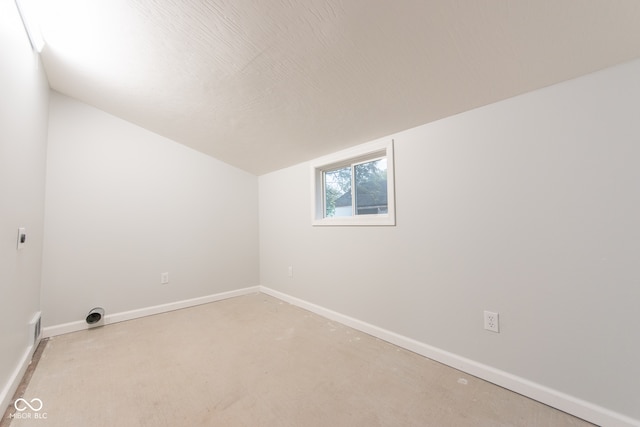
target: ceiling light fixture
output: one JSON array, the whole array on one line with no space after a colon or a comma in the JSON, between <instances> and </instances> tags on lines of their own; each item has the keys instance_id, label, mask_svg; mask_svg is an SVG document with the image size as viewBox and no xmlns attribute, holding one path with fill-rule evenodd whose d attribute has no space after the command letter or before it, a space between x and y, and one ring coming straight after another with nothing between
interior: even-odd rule
<instances>
[{"instance_id":1,"label":"ceiling light fixture","mask_svg":"<svg viewBox=\"0 0 640 427\"><path fill-rule=\"evenodd\" d=\"M15 0L17 8L31 45L34 50L39 53L41 52L45 44L44 40L36 20L32 2L29 0Z\"/></svg>"}]
</instances>

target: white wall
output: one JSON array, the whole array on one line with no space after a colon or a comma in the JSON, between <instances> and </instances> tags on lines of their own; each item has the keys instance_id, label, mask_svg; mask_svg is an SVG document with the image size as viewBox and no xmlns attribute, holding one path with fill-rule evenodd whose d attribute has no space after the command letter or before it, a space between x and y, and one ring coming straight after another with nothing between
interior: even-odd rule
<instances>
[{"instance_id":1,"label":"white wall","mask_svg":"<svg viewBox=\"0 0 640 427\"><path fill-rule=\"evenodd\" d=\"M28 332L28 324L39 308L44 204L46 139L47 132L48 84L37 55L32 51L14 2L10 0L0 0L0 156L0 414L5 410L20 379L22 370L28 360L31 341ZM20 252L16 250L17 230L24 225L28 234L26 245Z\"/></svg>"},{"instance_id":2,"label":"white wall","mask_svg":"<svg viewBox=\"0 0 640 427\"><path fill-rule=\"evenodd\" d=\"M640 119L640 62L637 61L389 136L395 140L397 227L311 227L309 165L305 163L260 177L260 254L262 285L500 370L608 410L640 421ZM483 330L483 310L499 311L502 331L499 335ZM294 277L286 277L289 264L293 266Z\"/></svg>"},{"instance_id":3,"label":"white wall","mask_svg":"<svg viewBox=\"0 0 640 427\"><path fill-rule=\"evenodd\" d=\"M42 294L43 327L83 320L90 309L98 305L104 307L108 315L258 285L258 247L257 178L210 157L53 91L51 95L47 168L46 207ZM169 272L170 284L160 285L161 272Z\"/></svg>"}]
</instances>

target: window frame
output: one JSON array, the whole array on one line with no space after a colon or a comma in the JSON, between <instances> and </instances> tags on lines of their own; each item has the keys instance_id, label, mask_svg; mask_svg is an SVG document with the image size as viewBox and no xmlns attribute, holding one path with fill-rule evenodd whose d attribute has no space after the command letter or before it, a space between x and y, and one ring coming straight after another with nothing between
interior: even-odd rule
<instances>
[{"instance_id":1,"label":"window frame","mask_svg":"<svg viewBox=\"0 0 640 427\"><path fill-rule=\"evenodd\" d=\"M311 161L312 226L395 226L395 194L394 175L393 140L380 140L343 150ZM387 163L387 214L368 214L334 217L325 217L325 196L324 173L332 171L349 166L353 169L355 165L386 157ZM356 201L352 195L352 205L354 210Z\"/></svg>"}]
</instances>

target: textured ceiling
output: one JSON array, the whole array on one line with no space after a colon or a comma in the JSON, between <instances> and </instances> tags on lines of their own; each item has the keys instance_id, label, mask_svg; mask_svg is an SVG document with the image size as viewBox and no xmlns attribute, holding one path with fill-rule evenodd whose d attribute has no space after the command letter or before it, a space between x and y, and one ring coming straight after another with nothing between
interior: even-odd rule
<instances>
[{"instance_id":1,"label":"textured ceiling","mask_svg":"<svg viewBox=\"0 0 640 427\"><path fill-rule=\"evenodd\" d=\"M40 13L39 20L47 45L41 55L52 88L254 174L265 173L379 137L640 57L640 3L636 0L497 0L493 1L403 0L32 0Z\"/></svg>"}]
</instances>

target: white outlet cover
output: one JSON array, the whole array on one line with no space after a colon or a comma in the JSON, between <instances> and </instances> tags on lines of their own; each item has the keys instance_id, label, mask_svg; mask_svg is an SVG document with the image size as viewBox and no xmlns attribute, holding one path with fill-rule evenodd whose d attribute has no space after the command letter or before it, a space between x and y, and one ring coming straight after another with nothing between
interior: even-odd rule
<instances>
[{"instance_id":1,"label":"white outlet cover","mask_svg":"<svg viewBox=\"0 0 640 427\"><path fill-rule=\"evenodd\" d=\"M484 329L494 332L498 333L500 332L499 325L499 313L495 312L488 311L484 311Z\"/></svg>"}]
</instances>

